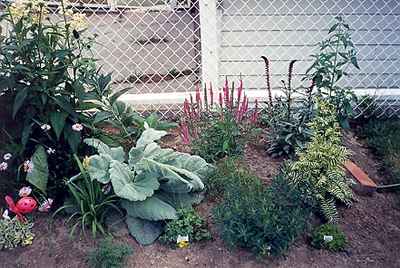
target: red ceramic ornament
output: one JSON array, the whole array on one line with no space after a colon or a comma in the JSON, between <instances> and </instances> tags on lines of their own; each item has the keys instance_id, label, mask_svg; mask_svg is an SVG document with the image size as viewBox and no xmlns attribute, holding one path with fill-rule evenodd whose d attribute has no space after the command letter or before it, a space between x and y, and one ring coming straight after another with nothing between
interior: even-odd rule
<instances>
[{"instance_id":1,"label":"red ceramic ornament","mask_svg":"<svg viewBox=\"0 0 400 268\"><path fill-rule=\"evenodd\" d=\"M34 198L30 197L24 197L17 201L16 206L20 213L25 214L33 212L37 207L37 202Z\"/></svg>"}]
</instances>

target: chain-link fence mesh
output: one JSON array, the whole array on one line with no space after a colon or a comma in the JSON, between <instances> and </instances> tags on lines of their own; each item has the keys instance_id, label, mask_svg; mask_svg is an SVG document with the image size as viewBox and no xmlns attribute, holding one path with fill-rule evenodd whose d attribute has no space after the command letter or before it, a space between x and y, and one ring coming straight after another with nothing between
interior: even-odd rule
<instances>
[{"instance_id":1,"label":"chain-link fence mesh","mask_svg":"<svg viewBox=\"0 0 400 268\"><path fill-rule=\"evenodd\" d=\"M396 96L400 87L400 66L399 62L400 34L400 1L394 0L269 0L87 0L68 2L75 10L86 14L90 25L88 32L97 35L94 53L103 67L103 72L113 72L113 88L117 90L128 87L132 88L125 99L142 108L177 113L177 106L172 104L179 103L195 89L195 85L201 82L212 82L221 86L226 76L232 81L243 77L245 86L250 95L261 98L265 96L265 81L264 64L260 56L267 56L271 61L272 80L274 92L278 93L281 79L286 76L289 62L294 59L299 60L295 67L295 78L294 85L301 86L301 78L311 63L310 55L317 51L317 44L327 35L329 27L334 21L335 16L340 15L351 25L353 40L359 52L359 63L361 70L349 70L350 75L343 83L350 87L359 95L369 94L375 97L376 102L363 101L355 108L359 114L372 108L382 115L397 115L400 108L399 100Z\"/></svg>"}]
</instances>

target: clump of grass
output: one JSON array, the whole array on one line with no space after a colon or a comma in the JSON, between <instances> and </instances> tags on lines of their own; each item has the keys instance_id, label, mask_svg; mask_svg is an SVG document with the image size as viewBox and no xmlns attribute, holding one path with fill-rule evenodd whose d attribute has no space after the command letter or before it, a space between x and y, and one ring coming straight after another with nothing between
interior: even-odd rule
<instances>
[{"instance_id":1,"label":"clump of grass","mask_svg":"<svg viewBox=\"0 0 400 268\"><path fill-rule=\"evenodd\" d=\"M90 267L97 268L121 268L125 266L126 259L129 255L133 254L133 250L129 245L123 244L118 244L114 243L111 237L105 239L101 241L97 248L90 252L88 258L88 262Z\"/></svg>"},{"instance_id":2,"label":"clump of grass","mask_svg":"<svg viewBox=\"0 0 400 268\"><path fill-rule=\"evenodd\" d=\"M361 131L361 137L365 138L368 145L378 157L382 160L383 164L383 168L385 172L389 175L391 183L400 183L400 120L380 120L376 119L370 121L365 125Z\"/></svg>"}]
</instances>

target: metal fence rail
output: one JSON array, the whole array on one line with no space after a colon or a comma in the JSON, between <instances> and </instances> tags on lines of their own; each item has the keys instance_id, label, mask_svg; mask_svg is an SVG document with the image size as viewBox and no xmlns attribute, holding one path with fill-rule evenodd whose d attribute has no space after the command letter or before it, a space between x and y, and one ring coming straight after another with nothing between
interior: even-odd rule
<instances>
[{"instance_id":1,"label":"metal fence rail","mask_svg":"<svg viewBox=\"0 0 400 268\"><path fill-rule=\"evenodd\" d=\"M400 1L394 0L269 0L94 0L68 1L79 12L86 13L90 25L88 34L97 34L97 42L94 52L105 72L113 72L113 85L116 90L127 87L133 88L123 99L136 105L138 109L153 109L165 112L179 113L179 107L173 104L181 103L195 89L195 85L202 82L210 82L221 85L226 76L232 80L243 78L246 89L253 98L265 98L265 76L262 55L267 56L272 62L273 91L278 94L280 81L286 74L289 61L295 59L299 60L295 69L295 85L301 86L301 78L311 62L310 55L318 50L316 44L324 38L335 16L342 15L351 26L353 39L359 51L361 71L349 70L351 74L344 84L352 88L359 95L367 94L375 96L377 101L375 108L380 115L398 116L399 108L400 68ZM356 109L360 115L368 106L365 102Z\"/></svg>"}]
</instances>

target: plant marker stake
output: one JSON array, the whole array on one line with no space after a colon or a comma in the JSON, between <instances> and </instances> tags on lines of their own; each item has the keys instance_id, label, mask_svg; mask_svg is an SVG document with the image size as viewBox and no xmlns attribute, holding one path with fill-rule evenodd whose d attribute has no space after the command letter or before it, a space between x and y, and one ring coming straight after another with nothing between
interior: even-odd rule
<instances>
[{"instance_id":1,"label":"plant marker stake","mask_svg":"<svg viewBox=\"0 0 400 268\"><path fill-rule=\"evenodd\" d=\"M214 101L213 102L214 98L212 97L214 97L212 85L211 81L210 84L210 89L209 87L210 98L210 105L212 109L213 105Z\"/></svg>"}]
</instances>

